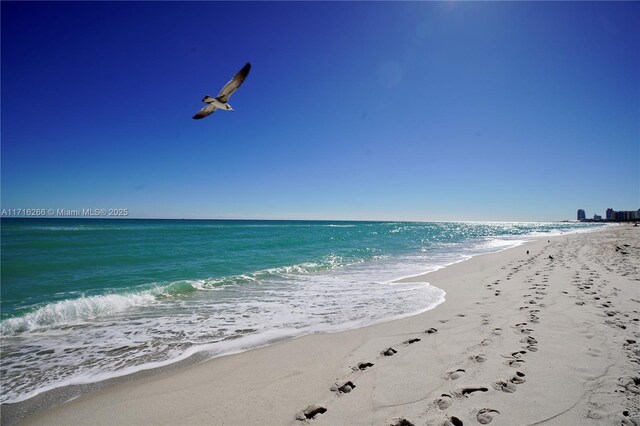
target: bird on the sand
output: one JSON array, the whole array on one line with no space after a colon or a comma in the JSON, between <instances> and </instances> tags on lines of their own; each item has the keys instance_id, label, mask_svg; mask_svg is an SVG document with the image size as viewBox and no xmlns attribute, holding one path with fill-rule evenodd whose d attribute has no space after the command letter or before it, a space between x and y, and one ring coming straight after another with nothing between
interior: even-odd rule
<instances>
[{"instance_id":1,"label":"bird on the sand","mask_svg":"<svg viewBox=\"0 0 640 426\"><path fill-rule=\"evenodd\" d=\"M247 77L251 67L251 63L246 63L244 67L224 86L215 98L207 95L201 101L207 104L197 113L193 117L193 119L201 119L213 113L217 109L233 111L233 108L228 104L228 100L233 93L237 90Z\"/></svg>"}]
</instances>

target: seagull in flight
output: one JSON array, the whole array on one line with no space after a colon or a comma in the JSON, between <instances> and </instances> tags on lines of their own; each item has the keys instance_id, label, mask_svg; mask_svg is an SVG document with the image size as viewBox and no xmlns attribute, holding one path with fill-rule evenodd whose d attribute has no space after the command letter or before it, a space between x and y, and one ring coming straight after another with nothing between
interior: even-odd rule
<instances>
[{"instance_id":1,"label":"seagull in flight","mask_svg":"<svg viewBox=\"0 0 640 426\"><path fill-rule=\"evenodd\" d=\"M193 117L193 119L201 119L213 113L217 109L232 111L234 111L232 107L228 104L228 100L233 93L237 90L244 81L249 73L251 67L251 63L246 63L242 69L222 88L218 95L214 98L208 95L205 96L201 101L207 104L197 113Z\"/></svg>"}]
</instances>

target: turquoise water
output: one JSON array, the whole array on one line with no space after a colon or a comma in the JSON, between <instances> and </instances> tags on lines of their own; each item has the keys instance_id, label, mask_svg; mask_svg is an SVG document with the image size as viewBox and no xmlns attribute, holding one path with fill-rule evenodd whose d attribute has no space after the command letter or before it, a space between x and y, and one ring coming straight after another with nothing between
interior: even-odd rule
<instances>
[{"instance_id":1,"label":"turquoise water","mask_svg":"<svg viewBox=\"0 0 640 426\"><path fill-rule=\"evenodd\" d=\"M598 225L570 223L440 223L273 221L1 219L1 314L0 331L2 338L0 376L3 385L0 402L18 402L46 390L70 384L88 383L172 363L201 351L211 356L235 352L304 334L336 331L367 325L432 309L444 300L444 292L426 283L396 284L396 279L428 272L475 255L512 247L536 236L588 229Z\"/></svg>"}]
</instances>

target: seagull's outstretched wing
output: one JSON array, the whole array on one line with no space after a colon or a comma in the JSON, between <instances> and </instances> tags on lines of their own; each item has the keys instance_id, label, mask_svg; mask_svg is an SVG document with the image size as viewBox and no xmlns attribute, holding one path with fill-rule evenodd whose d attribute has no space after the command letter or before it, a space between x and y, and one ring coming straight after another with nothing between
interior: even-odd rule
<instances>
[{"instance_id":1,"label":"seagull's outstretched wing","mask_svg":"<svg viewBox=\"0 0 640 426\"><path fill-rule=\"evenodd\" d=\"M247 63L221 90L217 96L217 100L224 103L228 102L229 97L239 88L246 78L251 68L251 64Z\"/></svg>"},{"instance_id":2,"label":"seagull's outstretched wing","mask_svg":"<svg viewBox=\"0 0 640 426\"><path fill-rule=\"evenodd\" d=\"M191 118L196 119L200 119L205 117L213 113L217 108L217 107L212 104L207 104L197 113Z\"/></svg>"}]
</instances>

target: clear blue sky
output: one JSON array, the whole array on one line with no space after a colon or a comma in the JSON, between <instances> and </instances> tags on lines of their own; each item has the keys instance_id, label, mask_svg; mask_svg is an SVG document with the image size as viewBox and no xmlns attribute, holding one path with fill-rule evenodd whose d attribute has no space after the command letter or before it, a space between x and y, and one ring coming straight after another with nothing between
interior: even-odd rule
<instances>
[{"instance_id":1,"label":"clear blue sky","mask_svg":"<svg viewBox=\"0 0 640 426\"><path fill-rule=\"evenodd\" d=\"M132 217L462 220L540 220L573 219L578 208L603 215L607 207L626 211L640 208L640 3L542 3L240 2L2 2L1 183L3 208L128 208ZM214 95L248 61L253 65L250 75L230 101L236 112L219 111L203 120L191 120L205 94Z\"/></svg>"}]
</instances>

